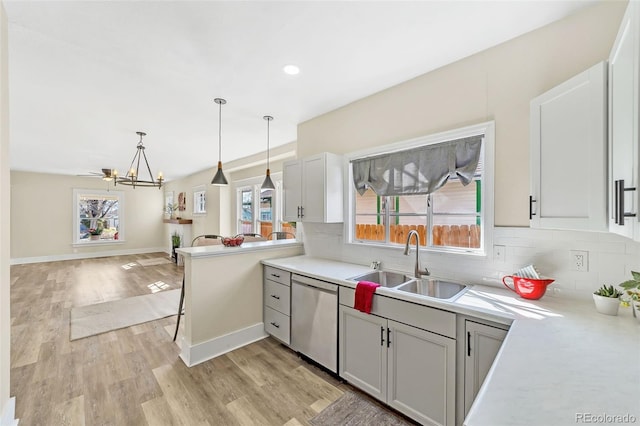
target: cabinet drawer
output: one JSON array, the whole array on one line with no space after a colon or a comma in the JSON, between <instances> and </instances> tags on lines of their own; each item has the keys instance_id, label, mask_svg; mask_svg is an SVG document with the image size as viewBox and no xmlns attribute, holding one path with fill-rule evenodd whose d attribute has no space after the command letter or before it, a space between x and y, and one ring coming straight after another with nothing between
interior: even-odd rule
<instances>
[{"instance_id":1,"label":"cabinet drawer","mask_svg":"<svg viewBox=\"0 0 640 426\"><path fill-rule=\"evenodd\" d=\"M264 323L265 331L289 346L290 343L290 317L268 307L264 307Z\"/></svg>"},{"instance_id":2,"label":"cabinet drawer","mask_svg":"<svg viewBox=\"0 0 640 426\"><path fill-rule=\"evenodd\" d=\"M377 315L448 337L456 339L456 315L453 313L411 302L374 294L372 305L371 314ZM340 287L339 296L339 303L346 306L354 308L355 290L347 287Z\"/></svg>"},{"instance_id":3,"label":"cabinet drawer","mask_svg":"<svg viewBox=\"0 0 640 426\"><path fill-rule=\"evenodd\" d=\"M272 308L286 315L290 315L290 287L267 279L264 282L264 305Z\"/></svg>"},{"instance_id":4,"label":"cabinet drawer","mask_svg":"<svg viewBox=\"0 0 640 426\"><path fill-rule=\"evenodd\" d=\"M291 273L290 272L268 266L264 266L264 278L270 280L283 284L287 286L290 286Z\"/></svg>"}]
</instances>

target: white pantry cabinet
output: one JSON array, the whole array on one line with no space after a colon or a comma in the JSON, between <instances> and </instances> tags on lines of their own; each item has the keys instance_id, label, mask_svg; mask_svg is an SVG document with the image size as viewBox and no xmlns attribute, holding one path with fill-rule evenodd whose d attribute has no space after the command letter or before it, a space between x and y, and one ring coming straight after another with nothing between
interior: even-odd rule
<instances>
[{"instance_id":1,"label":"white pantry cabinet","mask_svg":"<svg viewBox=\"0 0 640 426\"><path fill-rule=\"evenodd\" d=\"M609 231L640 241L640 227L638 223L638 194L639 172L638 168L639 120L638 116L640 109L639 95L640 53L640 5L632 0L628 5L609 59L609 112L608 116L609 138L609 189L610 193L609 214Z\"/></svg>"},{"instance_id":2,"label":"white pantry cabinet","mask_svg":"<svg viewBox=\"0 0 640 426\"><path fill-rule=\"evenodd\" d=\"M456 339L445 336L374 314L365 314L344 304L339 306L339 373L345 380L424 425L455 425ZM415 310L424 312L423 319L433 315L440 316L444 323L455 324L455 314L386 298L392 303L386 306L374 298L374 305L379 305L379 310L393 316L396 311L404 322ZM403 306L410 307L401 313L395 309Z\"/></svg>"},{"instance_id":3,"label":"white pantry cabinet","mask_svg":"<svg viewBox=\"0 0 640 426\"><path fill-rule=\"evenodd\" d=\"M313 222L336 223L343 221L343 173L342 156L330 153L323 153L297 160L288 161L283 164L284 220L291 222Z\"/></svg>"},{"instance_id":4,"label":"white pantry cabinet","mask_svg":"<svg viewBox=\"0 0 640 426\"><path fill-rule=\"evenodd\" d=\"M499 328L483 324L475 321L465 320L465 333L466 337L464 371L464 415L466 416L480 388L483 383L506 336L507 332L506 328Z\"/></svg>"},{"instance_id":5,"label":"white pantry cabinet","mask_svg":"<svg viewBox=\"0 0 640 426\"><path fill-rule=\"evenodd\" d=\"M530 102L530 146L531 172L530 227L541 228L607 231L607 136L606 132L607 108L607 67L605 62L601 62L537 97Z\"/></svg>"}]
</instances>

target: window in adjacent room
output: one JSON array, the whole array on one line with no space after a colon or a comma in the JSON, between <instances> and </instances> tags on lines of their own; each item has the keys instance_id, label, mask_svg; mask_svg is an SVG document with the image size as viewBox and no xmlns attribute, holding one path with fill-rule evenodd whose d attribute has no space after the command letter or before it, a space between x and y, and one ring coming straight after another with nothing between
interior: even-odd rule
<instances>
[{"instance_id":1,"label":"window in adjacent room","mask_svg":"<svg viewBox=\"0 0 640 426\"><path fill-rule=\"evenodd\" d=\"M491 161L493 150L493 124L491 123L418 139L410 142L397 144L375 153L354 157L351 162L351 203L350 242L355 243L386 245L404 245L409 231L416 230L420 237L420 246L434 251L460 252L484 254L493 224L493 201L492 192L493 166Z\"/></svg>"},{"instance_id":2,"label":"window in adjacent room","mask_svg":"<svg viewBox=\"0 0 640 426\"><path fill-rule=\"evenodd\" d=\"M193 214L206 214L206 191L203 186L199 186L194 188L193 197Z\"/></svg>"},{"instance_id":3,"label":"window in adjacent room","mask_svg":"<svg viewBox=\"0 0 640 426\"><path fill-rule=\"evenodd\" d=\"M96 190L74 189L73 196L74 224L74 244L95 244L119 242L124 240L124 193L120 191L110 191Z\"/></svg>"}]
</instances>

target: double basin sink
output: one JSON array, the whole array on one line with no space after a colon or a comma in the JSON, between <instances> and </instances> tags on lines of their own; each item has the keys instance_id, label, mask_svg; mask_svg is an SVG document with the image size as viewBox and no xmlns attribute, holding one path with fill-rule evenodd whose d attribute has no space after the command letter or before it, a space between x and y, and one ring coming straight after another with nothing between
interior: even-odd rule
<instances>
[{"instance_id":1,"label":"double basin sink","mask_svg":"<svg viewBox=\"0 0 640 426\"><path fill-rule=\"evenodd\" d=\"M451 301L463 294L469 287L463 284L456 283L436 278L428 277L419 279L405 274L389 271L384 271L376 270L361 275L350 278L351 281L367 281L377 283L384 287L395 290L438 299L442 300Z\"/></svg>"}]
</instances>

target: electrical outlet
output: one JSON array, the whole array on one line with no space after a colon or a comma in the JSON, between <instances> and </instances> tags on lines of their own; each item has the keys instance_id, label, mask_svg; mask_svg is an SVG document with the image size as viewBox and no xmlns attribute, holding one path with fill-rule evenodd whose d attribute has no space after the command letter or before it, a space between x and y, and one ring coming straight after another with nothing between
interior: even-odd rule
<instances>
[{"instance_id":1,"label":"electrical outlet","mask_svg":"<svg viewBox=\"0 0 640 426\"><path fill-rule=\"evenodd\" d=\"M572 270L576 271L587 272L588 270L588 251L571 250L571 254L572 266Z\"/></svg>"},{"instance_id":2,"label":"electrical outlet","mask_svg":"<svg viewBox=\"0 0 640 426\"><path fill-rule=\"evenodd\" d=\"M506 258L506 247L503 245L494 245L494 261L499 262L505 262Z\"/></svg>"}]
</instances>

